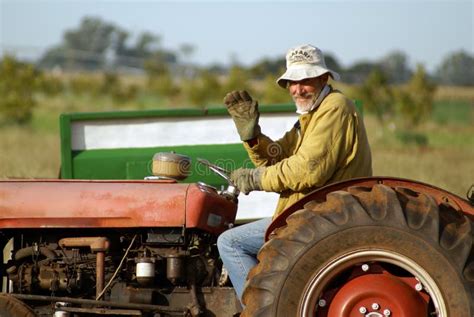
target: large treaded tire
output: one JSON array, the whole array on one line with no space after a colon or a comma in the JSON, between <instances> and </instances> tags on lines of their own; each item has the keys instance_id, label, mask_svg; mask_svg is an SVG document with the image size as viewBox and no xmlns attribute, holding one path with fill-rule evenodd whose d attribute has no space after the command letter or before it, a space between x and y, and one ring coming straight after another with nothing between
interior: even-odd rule
<instances>
[{"instance_id":1,"label":"large treaded tire","mask_svg":"<svg viewBox=\"0 0 474 317\"><path fill-rule=\"evenodd\" d=\"M258 254L259 264L251 270L243 296L245 308L241 316L264 317L314 316L315 307L311 313L301 313L301 308L310 282L335 259L366 250L399 255L409 263L422 268L438 293L436 299L444 310L438 316L474 317L474 252L473 247L474 231L472 222L465 216L445 204L438 205L432 197L404 188L393 188L383 185L376 185L372 187L352 187L345 191L339 191L328 194L324 202L313 201L305 205L303 209L288 217L286 226L276 230L275 236L266 243Z\"/></svg>"},{"instance_id":2,"label":"large treaded tire","mask_svg":"<svg viewBox=\"0 0 474 317\"><path fill-rule=\"evenodd\" d=\"M0 317L38 317L31 308L21 301L13 297L6 294L0 294Z\"/></svg>"}]
</instances>

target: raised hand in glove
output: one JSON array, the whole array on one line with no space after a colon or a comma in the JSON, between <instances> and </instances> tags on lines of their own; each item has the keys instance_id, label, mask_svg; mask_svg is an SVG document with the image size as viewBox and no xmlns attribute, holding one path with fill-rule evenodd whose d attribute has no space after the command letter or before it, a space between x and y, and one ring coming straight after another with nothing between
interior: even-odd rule
<instances>
[{"instance_id":1,"label":"raised hand in glove","mask_svg":"<svg viewBox=\"0 0 474 317\"><path fill-rule=\"evenodd\" d=\"M232 171L230 177L235 186L242 192L247 195L250 192L254 190L262 190L261 181L261 176L265 168L263 167L253 169L241 168Z\"/></svg>"},{"instance_id":2,"label":"raised hand in glove","mask_svg":"<svg viewBox=\"0 0 474 317\"><path fill-rule=\"evenodd\" d=\"M250 140L258 136L261 132L258 124L259 114L257 101L253 100L247 91L232 91L225 96L224 103L235 124L241 140L246 141Z\"/></svg>"}]
</instances>

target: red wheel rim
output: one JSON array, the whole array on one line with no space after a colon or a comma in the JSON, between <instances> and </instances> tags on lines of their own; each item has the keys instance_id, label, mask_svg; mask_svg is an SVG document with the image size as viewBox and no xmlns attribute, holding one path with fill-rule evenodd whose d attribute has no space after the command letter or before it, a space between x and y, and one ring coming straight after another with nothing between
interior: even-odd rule
<instances>
[{"instance_id":1,"label":"red wheel rim","mask_svg":"<svg viewBox=\"0 0 474 317\"><path fill-rule=\"evenodd\" d=\"M381 274L369 274L356 277L345 284L337 291L330 303L327 316L332 317L369 316L385 316L412 317L427 316L427 302L414 287L408 284L403 280L387 273Z\"/></svg>"}]
</instances>

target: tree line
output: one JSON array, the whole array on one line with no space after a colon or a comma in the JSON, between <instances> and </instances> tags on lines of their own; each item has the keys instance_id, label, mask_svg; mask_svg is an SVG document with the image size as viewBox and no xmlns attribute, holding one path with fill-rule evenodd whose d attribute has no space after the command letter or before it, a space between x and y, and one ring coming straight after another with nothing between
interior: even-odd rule
<instances>
[{"instance_id":1,"label":"tree line","mask_svg":"<svg viewBox=\"0 0 474 317\"><path fill-rule=\"evenodd\" d=\"M96 17L84 17L76 29L66 30L61 43L49 49L40 59L37 64L41 68L50 69L56 67L67 70L143 70L149 72L165 72L172 68L174 74L192 75L204 69L189 64L188 60L195 50L193 44L185 43L180 46L179 50L175 51L164 48L161 44L161 36L150 32L143 32L137 35L135 43L131 43L131 34L119 26ZM359 83L367 79L372 72L379 71L385 75L389 84L399 84L408 82L416 71L410 68L408 56L402 51L393 51L377 61L361 61L344 68L333 54L326 54L326 61L329 67L342 75L343 81L350 84ZM474 86L474 55L464 51L458 51L447 55L433 73L427 75L437 84L470 86ZM285 68L285 58L265 58L245 69L251 77L261 79L269 75L278 76ZM230 66L216 64L206 67L206 71L215 74L224 74L229 72Z\"/></svg>"}]
</instances>

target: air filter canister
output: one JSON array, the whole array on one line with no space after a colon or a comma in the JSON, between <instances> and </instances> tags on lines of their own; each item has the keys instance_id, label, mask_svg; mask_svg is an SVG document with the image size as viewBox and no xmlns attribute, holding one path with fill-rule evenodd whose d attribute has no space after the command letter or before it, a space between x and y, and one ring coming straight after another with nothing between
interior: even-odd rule
<instances>
[{"instance_id":1,"label":"air filter canister","mask_svg":"<svg viewBox=\"0 0 474 317\"><path fill-rule=\"evenodd\" d=\"M153 260L154 259L143 257L145 258L141 258L137 259L136 268L136 274L137 282L141 285L143 286L152 284L153 281L155 276L155 264Z\"/></svg>"}]
</instances>

